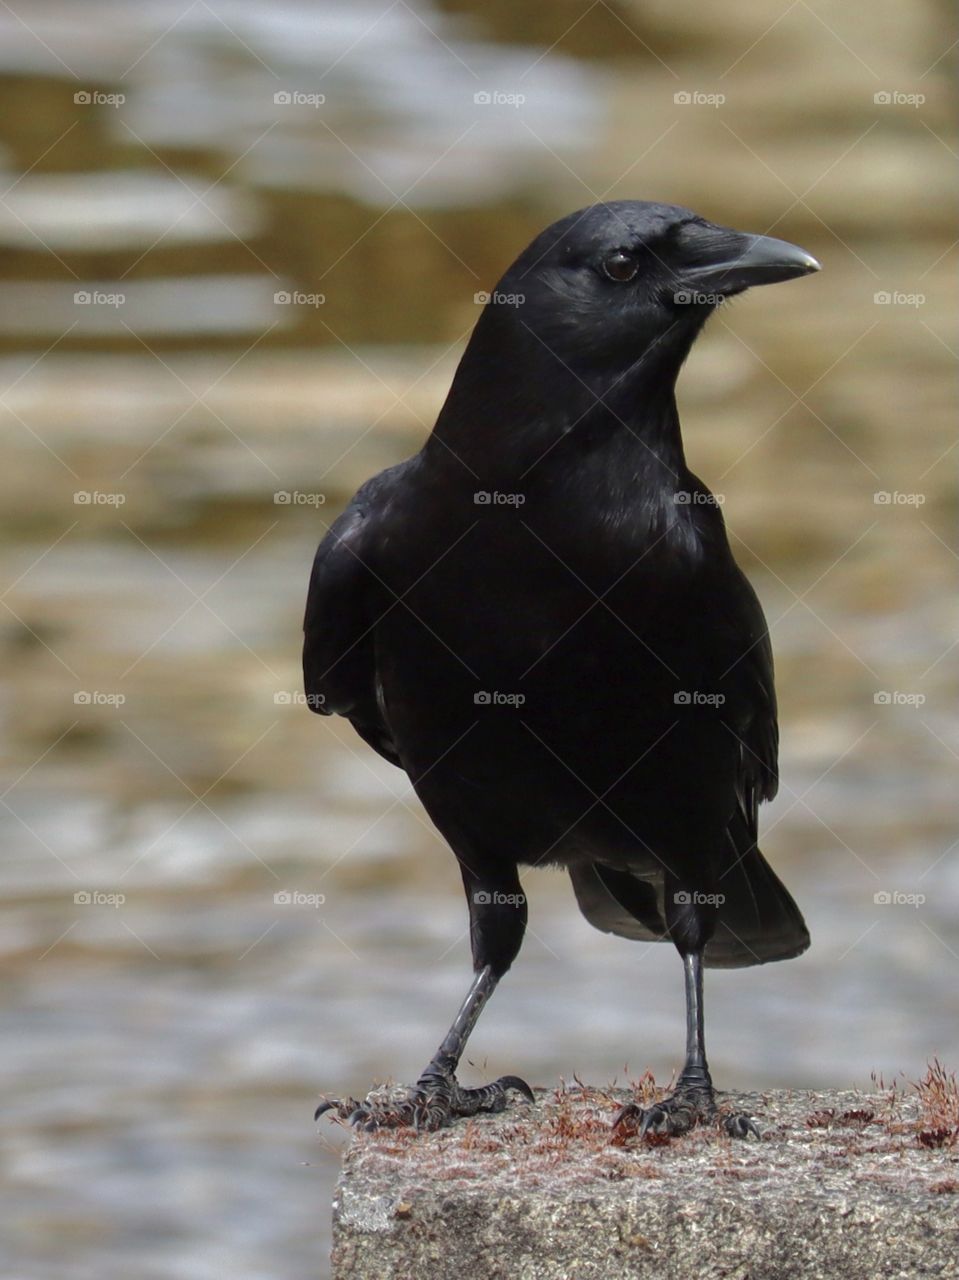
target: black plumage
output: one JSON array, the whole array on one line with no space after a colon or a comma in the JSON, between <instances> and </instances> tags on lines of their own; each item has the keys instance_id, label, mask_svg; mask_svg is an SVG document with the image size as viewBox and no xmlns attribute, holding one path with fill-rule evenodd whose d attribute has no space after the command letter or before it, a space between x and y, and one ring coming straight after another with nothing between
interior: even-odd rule
<instances>
[{"instance_id":1,"label":"black plumage","mask_svg":"<svg viewBox=\"0 0 959 1280\"><path fill-rule=\"evenodd\" d=\"M687 1061L673 1097L641 1114L640 1128L676 1133L715 1110L702 1036L702 966L736 967L795 956L809 944L801 913L757 847L757 808L776 793L778 729L770 643L760 604L731 554L719 504L686 465L675 398L676 376L705 320L734 293L819 269L810 255L781 241L729 231L674 205L614 201L574 213L544 231L507 271L482 312L433 431L418 455L365 483L322 542L314 564L305 620L304 683L314 710L347 716L366 743L404 770L459 862L468 899L476 980L450 1033L413 1090L390 1098L332 1104L361 1124L442 1123L453 1115L503 1104L508 1087L528 1089L512 1076L480 1090L463 1090L453 1074L467 1036L490 992L519 951L527 918L518 867L551 864L568 869L582 912L595 927L631 938L673 940L687 967ZM745 1135L752 1122L732 1116L727 1127Z\"/></svg>"}]
</instances>

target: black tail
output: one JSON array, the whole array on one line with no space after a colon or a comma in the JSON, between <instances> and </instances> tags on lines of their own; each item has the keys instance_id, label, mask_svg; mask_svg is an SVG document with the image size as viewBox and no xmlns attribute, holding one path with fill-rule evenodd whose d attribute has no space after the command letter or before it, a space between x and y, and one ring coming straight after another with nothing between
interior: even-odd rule
<instances>
[{"instance_id":1,"label":"black tail","mask_svg":"<svg viewBox=\"0 0 959 1280\"><path fill-rule=\"evenodd\" d=\"M810 938L803 916L789 892L764 858L742 815L738 811L727 831L730 854L729 864L717 877L717 891L725 898L719 909L716 931L705 949L704 962L709 967L733 968L792 958L804 952L809 945Z\"/></svg>"},{"instance_id":2,"label":"black tail","mask_svg":"<svg viewBox=\"0 0 959 1280\"><path fill-rule=\"evenodd\" d=\"M799 908L761 853L744 817L738 811L727 832L729 852L728 864L719 873L716 890L723 897L714 934L704 950L704 962L707 967L724 968L743 967L795 957L809 946L809 935ZM646 942L668 940L664 911L664 875L659 866L639 875L595 863L569 869L579 907L588 921L602 931Z\"/></svg>"}]
</instances>

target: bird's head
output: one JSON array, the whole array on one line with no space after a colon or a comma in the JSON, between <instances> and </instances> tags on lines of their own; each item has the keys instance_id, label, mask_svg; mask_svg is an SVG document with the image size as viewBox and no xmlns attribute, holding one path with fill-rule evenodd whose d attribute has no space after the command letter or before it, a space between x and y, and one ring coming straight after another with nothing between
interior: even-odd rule
<instances>
[{"instance_id":1,"label":"bird's head","mask_svg":"<svg viewBox=\"0 0 959 1280\"><path fill-rule=\"evenodd\" d=\"M548 437L594 421L607 407L617 422L631 417L641 408L648 421L653 400L669 408L678 371L707 318L729 298L753 286L792 279L819 270L819 263L804 250L781 240L721 227L685 208L651 202L617 201L595 205L569 215L542 231L504 274L483 309L436 429L446 438L491 443L494 433L507 432L512 440L525 436Z\"/></svg>"},{"instance_id":2,"label":"bird's head","mask_svg":"<svg viewBox=\"0 0 959 1280\"><path fill-rule=\"evenodd\" d=\"M780 239L735 231L712 223L685 208L649 202L618 201L596 205L569 215L541 233L506 272L487 304L492 311L514 312L508 326L524 328L575 373L587 376L596 368L605 377L647 363L658 378L678 356L680 364L708 316L731 297L754 286L787 280L819 270L819 263L805 251Z\"/></svg>"}]
</instances>

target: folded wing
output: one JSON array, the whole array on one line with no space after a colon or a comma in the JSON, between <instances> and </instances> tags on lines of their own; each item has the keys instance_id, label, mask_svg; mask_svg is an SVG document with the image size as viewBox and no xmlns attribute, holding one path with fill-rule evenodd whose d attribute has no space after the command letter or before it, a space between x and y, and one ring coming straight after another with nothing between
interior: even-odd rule
<instances>
[{"instance_id":1,"label":"folded wing","mask_svg":"<svg viewBox=\"0 0 959 1280\"><path fill-rule=\"evenodd\" d=\"M400 467L385 472L364 485L330 529L318 548L313 564L304 623L303 673L308 705L318 714L347 716L360 736L384 757L399 766L400 760L385 717L376 670L376 629L379 619L396 603L377 573L377 529Z\"/></svg>"}]
</instances>

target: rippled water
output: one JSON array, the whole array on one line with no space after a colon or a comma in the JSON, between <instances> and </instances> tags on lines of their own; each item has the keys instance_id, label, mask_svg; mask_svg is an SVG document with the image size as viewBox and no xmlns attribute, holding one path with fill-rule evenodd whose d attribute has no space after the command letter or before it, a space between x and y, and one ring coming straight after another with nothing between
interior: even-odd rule
<instances>
[{"instance_id":1,"label":"rippled water","mask_svg":"<svg viewBox=\"0 0 959 1280\"><path fill-rule=\"evenodd\" d=\"M6 1108L2 1270L25 1280L322 1276L339 1131L309 1122L321 1091L362 1093L374 1079L414 1077L446 1027L469 978L466 918L457 869L399 773L365 747L345 723L320 721L297 703L299 624L310 557L325 525L363 477L416 449L440 403L482 290L542 222L604 194L672 197L726 221L795 238L825 263L816 281L756 294L713 322L684 373L681 401L691 464L723 498L735 549L757 586L772 627L781 695L783 791L764 816L764 847L807 913L814 947L798 962L708 977L708 1036L716 1080L742 1087L852 1085L958 1058L955 653L953 318L949 304L948 103L935 9L880 5L882 23L800 5L770 31L768 11L744 0L709 16L659 6L517 17L506 7L177 5L35 4L25 25L0 8L1 164L14 187L0 206L3 424L0 483L7 547L3 613L4 921L0 950ZM674 954L597 934L579 916L563 876L529 872L530 929L523 953L475 1032L468 1079L514 1071L537 1083L676 1069L682 1045L681 972ZM76 87L126 93L122 107L74 105ZM927 95L921 108L875 105L877 87ZM720 108L673 103L685 90L726 95ZM272 101L292 90L325 94L324 109ZM82 291L128 294L120 305L75 302ZM523 105L474 103L476 92L525 95ZM275 502L276 492L321 495L310 504ZM323 304L276 302L297 289Z\"/></svg>"}]
</instances>

